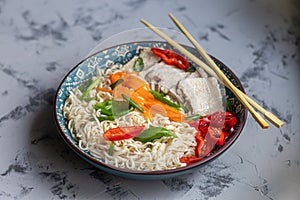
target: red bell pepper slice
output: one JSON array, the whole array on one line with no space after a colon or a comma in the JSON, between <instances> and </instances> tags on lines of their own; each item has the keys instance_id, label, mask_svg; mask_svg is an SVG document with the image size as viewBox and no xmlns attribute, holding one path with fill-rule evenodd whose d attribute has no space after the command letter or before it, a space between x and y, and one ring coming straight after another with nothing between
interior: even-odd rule
<instances>
[{"instance_id":1,"label":"red bell pepper slice","mask_svg":"<svg viewBox=\"0 0 300 200\"><path fill-rule=\"evenodd\" d=\"M198 162L199 161L203 159L204 158L193 156L187 156L189 157L184 157L180 158L180 162L182 163L186 163L187 165Z\"/></svg>"},{"instance_id":2,"label":"red bell pepper slice","mask_svg":"<svg viewBox=\"0 0 300 200\"><path fill-rule=\"evenodd\" d=\"M195 137L196 139L196 144L197 142L195 149L195 156L198 157L204 157L210 153L211 151L211 145L208 141L204 141L204 139L201 135L201 133L202 132L198 131Z\"/></svg>"},{"instance_id":3,"label":"red bell pepper slice","mask_svg":"<svg viewBox=\"0 0 300 200\"><path fill-rule=\"evenodd\" d=\"M166 64L175 66L178 68L183 70L187 70L189 67L190 66L188 61L182 56L173 51L169 50L159 49L161 48L156 48L152 47L151 50L154 54L162 59Z\"/></svg>"},{"instance_id":4,"label":"red bell pepper slice","mask_svg":"<svg viewBox=\"0 0 300 200\"><path fill-rule=\"evenodd\" d=\"M199 122L198 130L201 132L202 137L206 138L204 137L206 137L206 132L207 134L208 129L210 126L211 121L210 121L209 117L207 117L200 119Z\"/></svg>"},{"instance_id":5,"label":"red bell pepper slice","mask_svg":"<svg viewBox=\"0 0 300 200\"><path fill-rule=\"evenodd\" d=\"M209 139L209 141L210 139L212 144L217 144L215 145L221 146L225 144L225 132L224 132L221 130L217 128L213 127L209 127L208 130Z\"/></svg>"},{"instance_id":6,"label":"red bell pepper slice","mask_svg":"<svg viewBox=\"0 0 300 200\"><path fill-rule=\"evenodd\" d=\"M143 131L145 127L143 126L129 126L127 127L119 127L110 129L104 132L103 137L104 135L104 138L110 141L116 141L133 138L133 137L137 136Z\"/></svg>"},{"instance_id":7,"label":"red bell pepper slice","mask_svg":"<svg viewBox=\"0 0 300 200\"><path fill-rule=\"evenodd\" d=\"M237 119L232 113L228 112L216 112L212 114L210 118L211 118L211 126L219 128L223 130L224 131L228 131L236 125L237 121Z\"/></svg>"}]
</instances>

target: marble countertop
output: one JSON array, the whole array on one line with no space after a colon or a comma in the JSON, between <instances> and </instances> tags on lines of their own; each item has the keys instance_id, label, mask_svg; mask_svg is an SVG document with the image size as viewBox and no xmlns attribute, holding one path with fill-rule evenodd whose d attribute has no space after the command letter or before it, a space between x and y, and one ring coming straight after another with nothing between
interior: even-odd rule
<instances>
[{"instance_id":1,"label":"marble countertop","mask_svg":"<svg viewBox=\"0 0 300 200\"><path fill-rule=\"evenodd\" d=\"M140 199L229 200L235 199L252 200L298 199L300 194L300 97L299 93L300 61L299 47L300 37L300 2L296 0L248 0L206 1L202 0L172 1L151 0L91 1L30 0L26 1L8 0L0 0L0 152L1 157L0 168L0 199ZM130 29L144 27L138 20L143 18L160 27L174 27L167 15L169 11L173 13L197 39L207 51L221 60L231 68L240 79L246 91L251 97L285 121L286 125L280 129L271 126L268 130L262 130L250 115L239 139L228 151L210 164L191 174L167 180L157 181L144 181L130 180L114 176L96 169L81 159L70 150L59 135L53 117L53 102L56 89L67 72L93 49L98 43L114 34Z\"/></svg>"}]
</instances>

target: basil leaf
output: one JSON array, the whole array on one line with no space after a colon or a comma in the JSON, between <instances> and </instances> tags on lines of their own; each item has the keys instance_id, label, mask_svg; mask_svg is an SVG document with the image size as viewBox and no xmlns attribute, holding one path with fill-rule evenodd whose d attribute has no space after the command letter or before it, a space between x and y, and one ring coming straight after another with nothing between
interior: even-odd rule
<instances>
[{"instance_id":1,"label":"basil leaf","mask_svg":"<svg viewBox=\"0 0 300 200\"><path fill-rule=\"evenodd\" d=\"M140 57L138 57L133 67L133 70L139 72L141 72L144 68L144 63L142 58Z\"/></svg>"},{"instance_id":2,"label":"basil leaf","mask_svg":"<svg viewBox=\"0 0 300 200\"><path fill-rule=\"evenodd\" d=\"M165 137L169 137L174 138L175 136L175 135L165 128L161 127L156 127L150 126L149 128L145 130L139 135L138 136L133 138L134 140L139 141L144 143L149 142L151 142L155 140L165 136Z\"/></svg>"}]
</instances>

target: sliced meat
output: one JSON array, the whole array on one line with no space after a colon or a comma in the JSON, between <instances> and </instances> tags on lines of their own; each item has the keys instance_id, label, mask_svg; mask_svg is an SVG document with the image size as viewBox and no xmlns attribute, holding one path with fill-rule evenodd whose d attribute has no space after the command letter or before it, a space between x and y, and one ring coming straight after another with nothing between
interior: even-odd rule
<instances>
[{"instance_id":1,"label":"sliced meat","mask_svg":"<svg viewBox=\"0 0 300 200\"><path fill-rule=\"evenodd\" d=\"M147 71L145 75L145 81L146 79L149 83L152 81L154 81L160 85L168 89L176 88L178 82L186 77L186 72L161 62L161 63L156 64L148 70Z\"/></svg>"},{"instance_id":2,"label":"sliced meat","mask_svg":"<svg viewBox=\"0 0 300 200\"><path fill-rule=\"evenodd\" d=\"M178 84L177 90L178 94L182 96L184 100L184 104L189 110L193 114L199 114L204 116L212 113L218 111L224 111L224 109L222 101L222 97L219 85L216 79L212 77L208 78L190 78L182 80Z\"/></svg>"}]
</instances>

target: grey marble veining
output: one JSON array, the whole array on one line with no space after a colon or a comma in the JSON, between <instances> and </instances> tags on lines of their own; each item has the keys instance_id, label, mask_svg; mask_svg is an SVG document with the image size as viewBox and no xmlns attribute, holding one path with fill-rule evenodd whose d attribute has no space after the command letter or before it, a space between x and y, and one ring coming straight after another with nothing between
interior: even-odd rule
<instances>
[{"instance_id":1,"label":"grey marble veining","mask_svg":"<svg viewBox=\"0 0 300 200\"><path fill-rule=\"evenodd\" d=\"M189 0L185 1L133 0L110 1L32 0L24 1L10 0L0 0L0 152L1 157L0 168L0 199L171 199L200 200L263 199L267 200L288 199L299 199L300 191L300 110L299 80L300 74L299 50L300 34L300 2L296 0L237 0L219 1ZM114 34L130 29L144 27L138 20L143 18L160 27L174 27L167 15L169 11L173 13L208 51L229 66L241 80L248 94L259 103L285 121L286 125L280 129L272 127L263 131L250 116L240 137L232 147L216 160L192 174L161 181L141 181L124 179L100 171L83 161L68 148L59 135L53 119L53 102L56 89L67 72L90 52L98 43Z\"/></svg>"}]
</instances>

